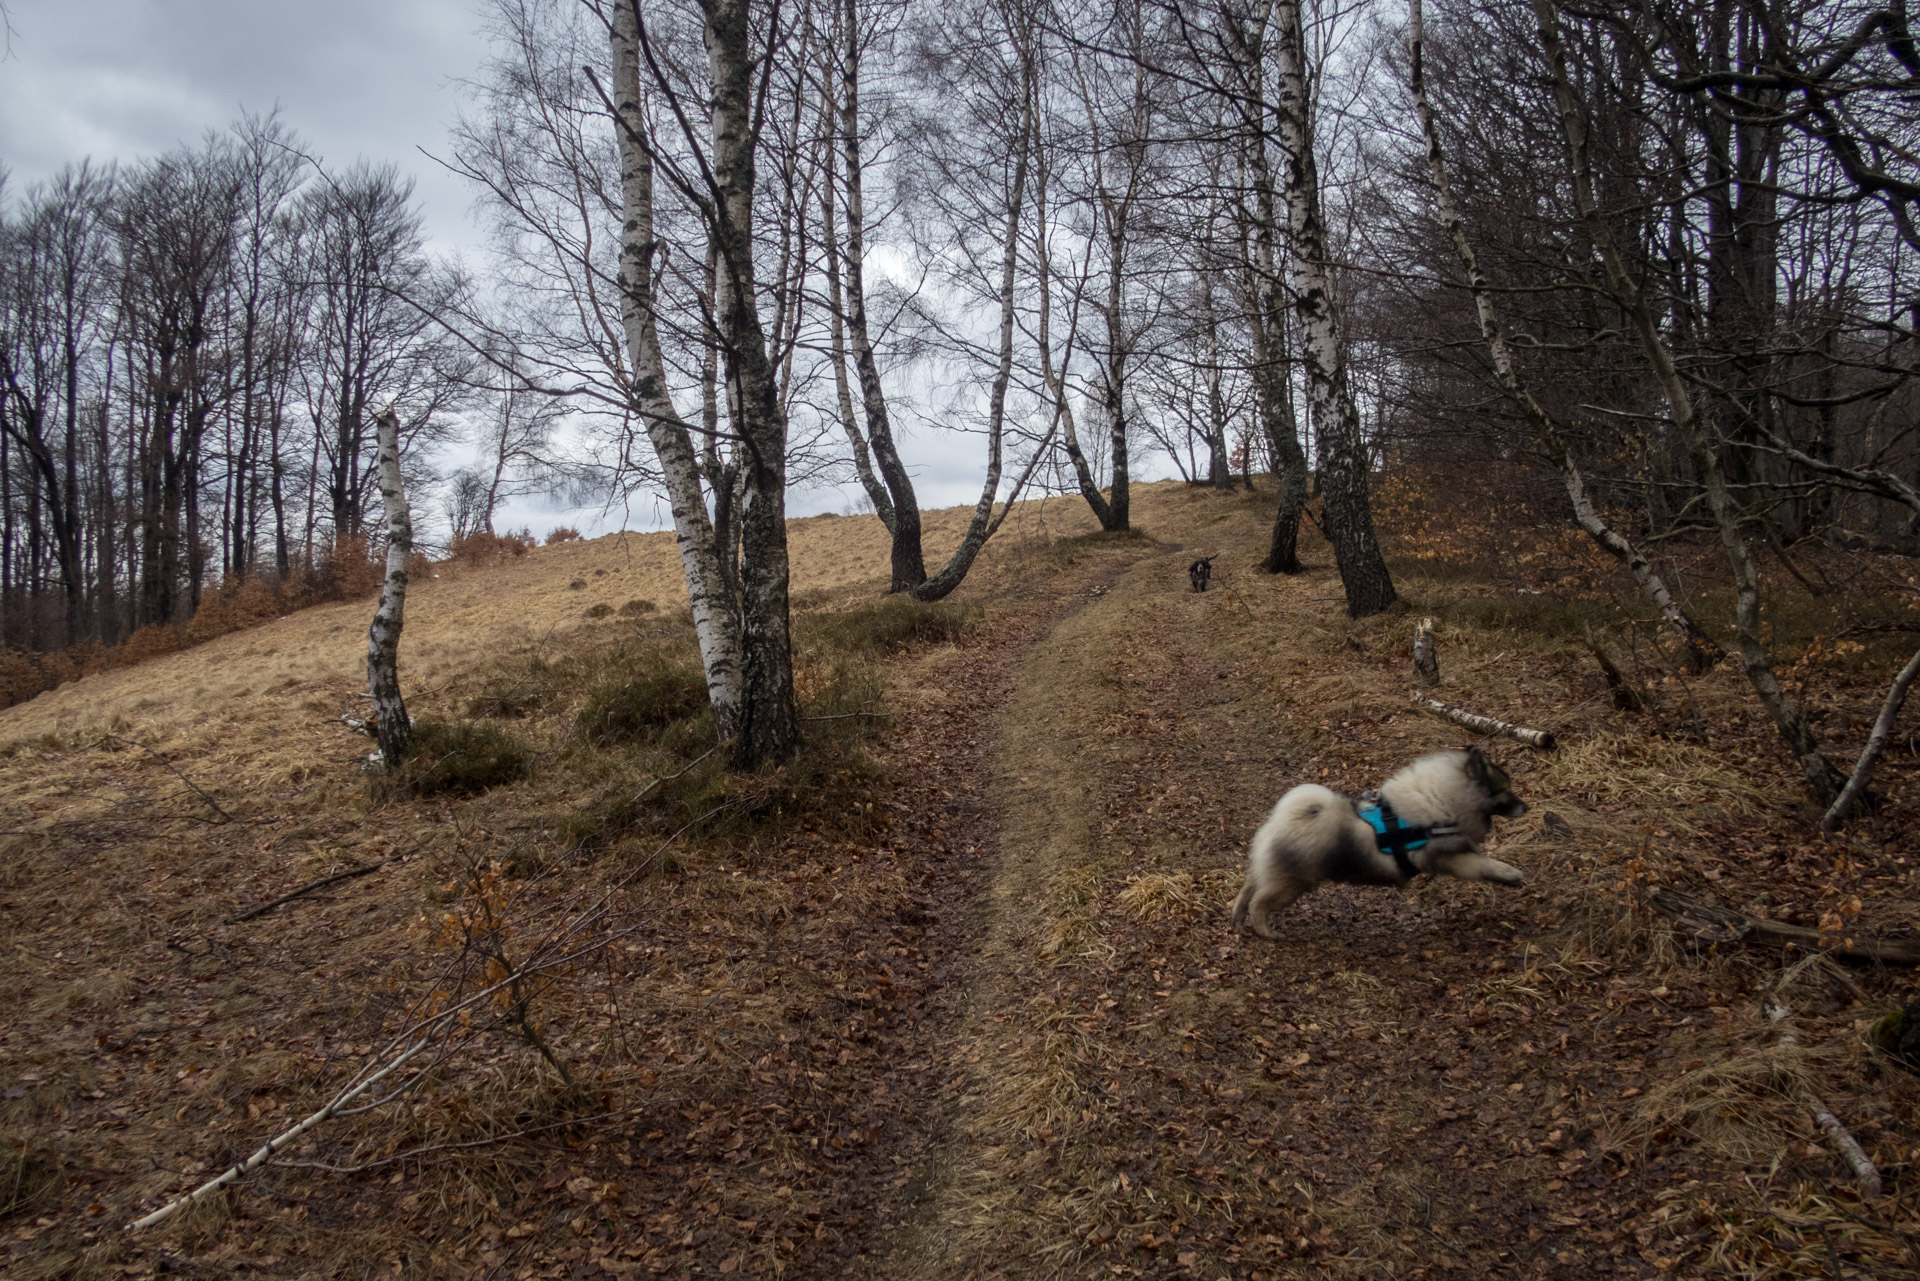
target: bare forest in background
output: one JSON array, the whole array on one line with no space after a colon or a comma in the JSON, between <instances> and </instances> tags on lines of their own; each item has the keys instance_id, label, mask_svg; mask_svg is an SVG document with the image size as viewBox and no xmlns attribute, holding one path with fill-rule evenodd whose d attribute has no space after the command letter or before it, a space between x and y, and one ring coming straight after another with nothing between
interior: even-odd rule
<instances>
[{"instance_id":1,"label":"bare forest in background","mask_svg":"<svg viewBox=\"0 0 1920 1281\"><path fill-rule=\"evenodd\" d=\"M1020 492L1080 492L1105 530L1128 530L1130 481L1150 469L1226 489L1270 472L1278 492L1268 570L1292 572L1303 518L1328 534L1356 617L1396 599L1373 516L1414 475L1485 511L1516 504L1583 531L1695 668L1733 653L1822 803L1843 784L1775 675L1757 564L1777 564L1818 593L1825 550L1875 552L1878 589L1912 592L1920 534L1920 442L1915 441L1920 67L1904 4L1627 1L1562 11L1553 0L1395 4L1026 0L626 3L622 0L493 0L492 47L441 162L470 178L491 252L460 270L431 256L404 177L388 168L320 165L278 117L250 117L199 145L110 170L86 163L7 199L0 234L0 638L15 660L180 624L252 583L311 596L327 580L368 586L373 414L395 406L410 490L430 500L441 545L484 533L512 493L660 497L679 535L711 700L740 763L781 757L793 740L782 522L789 489L856 482L893 541L892 589L930 600L951 591ZM948 565L926 562L907 435L985 467L976 517Z\"/></svg>"}]
</instances>

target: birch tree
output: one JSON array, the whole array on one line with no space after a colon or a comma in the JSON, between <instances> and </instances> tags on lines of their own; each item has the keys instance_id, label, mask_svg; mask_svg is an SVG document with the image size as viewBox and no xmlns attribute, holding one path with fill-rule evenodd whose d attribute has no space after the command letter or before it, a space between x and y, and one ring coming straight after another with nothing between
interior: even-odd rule
<instances>
[{"instance_id":1,"label":"birch tree","mask_svg":"<svg viewBox=\"0 0 1920 1281\"><path fill-rule=\"evenodd\" d=\"M1375 533L1370 505L1368 455L1349 382L1345 354L1334 316L1334 285L1315 154L1315 105L1309 86L1308 47L1300 0L1273 0L1274 37L1278 68L1277 126L1286 161L1282 186L1287 216L1292 303L1302 340L1300 353L1317 436L1321 482L1325 500L1325 530L1335 552L1350 615L1357 618L1385 611L1397 597Z\"/></svg>"},{"instance_id":2,"label":"birch tree","mask_svg":"<svg viewBox=\"0 0 1920 1281\"><path fill-rule=\"evenodd\" d=\"M382 759L389 769L395 769L405 760L411 740L412 728L398 681L398 647L404 624L404 610L413 540L411 513L404 491L400 462L400 433L398 417L391 405L376 412L377 468L387 535L386 568L379 604L368 631L368 688L373 701L374 727Z\"/></svg>"},{"instance_id":3,"label":"birch tree","mask_svg":"<svg viewBox=\"0 0 1920 1281\"><path fill-rule=\"evenodd\" d=\"M681 90L666 74L635 3L615 3L609 16L615 137L621 163L620 304L630 371L630 409L646 426L670 500L719 733L732 743L734 764L747 769L785 757L797 741L789 631L787 550L784 512L787 422L758 309L760 299L754 252L755 142L753 24L748 0L703 0L700 10L709 63L709 135L702 139ZM719 547L701 490L699 459L671 396L659 340L654 182L661 141L641 100L648 89L662 100L686 157L672 166L671 180L699 209L719 281L713 323L736 416L733 429L742 460L738 600L730 599Z\"/></svg>"}]
</instances>

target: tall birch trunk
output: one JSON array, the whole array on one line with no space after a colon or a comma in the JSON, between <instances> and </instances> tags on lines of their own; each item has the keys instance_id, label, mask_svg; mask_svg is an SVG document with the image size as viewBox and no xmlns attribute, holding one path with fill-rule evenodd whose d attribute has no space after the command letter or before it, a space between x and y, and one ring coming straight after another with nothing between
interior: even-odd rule
<instances>
[{"instance_id":1,"label":"tall birch trunk","mask_svg":"<svg viewBox=\"0 0 1920 1281\"><path fill-rule=\"evenodd\" d=\"M898 453L869 331L864 286L864 232L863 167L859 112L860 32L857 0L845 0L841 119L846 185L846 222L845 285L846 319L865 411L868 440L891 498L894 516L892 524L891 592L909 591L926 580L921 519L912 482Z\"/></svg>"},{"instance_id":2,"label":"tall birch trunk","mask_svg":"<svg viewBox=\"0 0 1920 1281\"><path fill-rule=\"evenodd\" d=\"M1130 469L1126 391L1127 366L1131 355L1131 337L1128 333L1124 313L1123 273L1125 249L1125 214L1116 221L1110 211L1108 284L1105 311L1107 339L1106 361L1103 371L1103 402L1109 439L1111 477L1102 525L1109 532L1125 531L1130 527Z\"/></svg>"},{"instance_id":3,"label":"tall birch trunk","mask_svg":"<svg viewBox=\"0 0 1920 1281\"><path fill-rule=\"evenodd\" d=\"M1669 407L1670 414L1701 481L1736 586L1736 629L1746 676L1806 778L1812 798L1822 807L1831 806L1847 779L1825 758L1799 707L1781 688L1763 639L1758 576L1742 527L1743 516L1732 496L1716 443L1697 415L1689 393L1661 333L1652 306L1625 267L1625 259L1594 195L1584 112L1569 80L1556 0L1533 0L1538 35L1554 84L1568 155L1575 199L1584 228L1600 254L1612 295L1632 326Z\"/></svg>"},{"instance_id":4,"label":"tall birch trunk","mask_svg":"<svg viewBox=\"0 0 1920 1281\"><path fill-rule=\"evenodd\" d=\"M988 464L981 495L960 545L943 568L912 591L915 600L938 601L953 591L963 580L982 546L998 525L992 516L1002 472L1005 408L1014 360L1016 281L1020 231L1031 150L1033 123L1033 96L1030 88L1024 95L1020 139L1008 207L1000 298L999 358L989 395ZM1009 510L1025 481L1025 475L1006 501Z\"/></svg>"},{"instance_id":5,"label":"tall birch trunk","mask_svg":"<svg viewBox=\"0 0 1920 1281\"><path fill-rule=\"evenodd\" d=\"M620 302L629 366L627 372L631 411L642 421L659 463L672 515L716 728L721 742L738 738L745 694L741 626L701 487L700 461L685 425L671 399L657 330L652 270L655 251L652 166L646 143L648 123L640 104L638 26L633 4L613 4L610 31L616 140L621 163L622 225L620 248Z\"/></svg>"},{"instance_id":6,"label":"tall birch trunk","mask_svg":"<svg viewBox=\"0 0 1920 1281\"><path fill-rule=\"evenodd\" d=\"M1227 442L1228 424L1223 388L1213 276L1209 271L1203 282L1203 322L1207 364L1206 381L1208 424L1207 442L1209 449L1208 482L1213 489L1232 491L1234 484Z\"/></svg>"},{"instance_id":7,"label":"tall birch trunk","mask_svg":"<svg viewBox=\"0 0 1920 1281\"><path fill-rule=\"evenodd\" d=\"M1464 230L1464 224L1454 200L1439 134L1425 87L1422 0L1412 0L1410 15L1410 88L1425 143L1434 186L1437 212L1473 293L1481 333L1499 384L1518 408L1561 476L1577 523L1601 548L1627 568L1644 598L1657 610L1690 668L1699 672L1723 658L1721 649L1675 601L1663 578L1631 541L1607 524L1594 507L1579 466L1561 430L1519 377L1490 285Z\"/></svg>"},{"instance_id":8,"label":"tall birch trunk","mask_svg":"<svg viewBox=\"0 0 1920 1281\"><path fill-rule=\"evenodd\" d=\"M1252 279L1248 307L1257 401L1274 468L1278 494L1268 556L1260 567L1270 573L1299 573L1298 532L1309 498L1309 468L1301 441L1288 362L1286 310L1277 243L1278 219L1273 177L1266 149L1264 74L1266 25L1270 15L1264 13L1253 37L1235 40L1247 71L1243 110L1259 113L1244 135L1254 199L1250 216L1253 232L1247 266Z\"/></svg>"},{"instance_id":9,"label":"tall birch trunk","mask_svg":"<svg viewBox=\"0 0 1920 1281\"><path fill-rule=\"evenodd\" d=\"M778 379L758 313L754 253L755 139L751 82L755 60L751 41L751 0L701 0L712 84L712 197L710 232L716 244L725 305L719 316L720 335L739 403L738 433L741 464L740 652L743 687L732 758L736 768L751 769L786 758L798 741L789 626L789 568L785 519L786 421L778 393ZM896 497L896 522L905 522L906 514Z\"/></svg>"},{"instance_id":10,"label":"tall birch trunk","mask_svg":"<svg viewBox=\"0 0 1920 1281\"><path fill-rule=\"evenodd\" d=\"M823 255L827 272L830 354L840 418L848 441L858 479L891 538L895 530L894 508L889 491L874 470L870 446L858 423L850 388L844 316L845 296L839 262L841 252L834 195L836 168L831 147L827 149L821 192Z\"/></svg>"},{"instance_id":11,"label":"tall birch trunk","mask_svg":"<svg viewBox=\"0 0 1920 1281\"><path fill-rule=\"evenodd\" d=\"M1288 156L1284 186L1291 252L1289 262L1302 338L1302 356L1318 443L1327 535L1334 548L1350 615L1356 618L1384 612L1397 597L1376 536L1370 510L1367 455L1332 310L1333 291L1313 146L1313 105L1308 93L1305 37L1299 0L1275 0L1276 45L1280 75L1279 132Z\"/></svg>"},{"instance_id":12,"label":"tall birch trunk","mask_svg":"<svg viewBox=\"0 0 1920 1281\"><path fill-rule=\"evenodd\" d=\"M410 512L403 489L399 462L398 420L391 406L375 415L378 453L378 476L388 533L387 566L380 601L368 633L368 687L373 700L375 730L382 758L389 768L397 767L405 758L410 742L411 724L400 690L397 668L397 650L404 622L404 609L413 539Z\"/></svg>"},{"instance_id":13,"label":"tall birch trunk","mask_svg":"<svg viewBox=\"0 0 1920 1281\"><path fill-rule=\"evenodd\" d=\"M1034 252L1039 290L1036 342L1044 382L1053 403L1062 438L1062 442L1079 489L1103 529L1110 527L1110 511L1081 445L1076 421L1064 382L1071 353L1072 334L1077 323L1077 300L1073 322L1068 325L1069 348L1056 370L1052 352L1051 329L1054 276L1048 238L1047 160L1041 151L1036 192L1036 214ZM1036 139L1036 150L1045 145Z\"/></svg>"}]
</instances>

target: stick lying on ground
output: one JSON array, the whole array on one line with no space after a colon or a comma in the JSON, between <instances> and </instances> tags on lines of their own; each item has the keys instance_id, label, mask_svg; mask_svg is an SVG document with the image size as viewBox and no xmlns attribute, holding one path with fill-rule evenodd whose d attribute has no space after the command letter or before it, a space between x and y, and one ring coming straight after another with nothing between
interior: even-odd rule
<instances>
[{"instance_id":1,"label":"stick lying on ground","mask_svg":"<svg viewBox=\"0 0 1920 1281\"><path fill-rule=\"evenodd\" d=\"M1858 937L1843 939L1812 929L1749 916L1695 899L1665 886L1652 894L1650 904L1692 932L1698 939L1708 942L1753 942L1782 947L1794 946L1853 963L1920 966L1920 940L1888 940Z\"/></svg>"},{"instance_id":2,"label":"stick lying on ground","mask_svg":"<svg viewBox=\"0 0 1920 1281\"><path fill-rule=\"evenodd\" d=\"M1883 1190L1882 1179L1874 1164L1848 1130L1812 1091L1802 1087L1797 1093L1797 1099L1810 1113L1823 1134L1851 1169L1864 1195L1870 1199L1880 1196ZM1763 1010L1770 1021L1781 1025L1780 1040L1782 1045L1791 1046L1798 1043L1798 1034L1786 1021L1791 1015L1787 1008L1770 1000L1763 1002Z\"/></svg>"},{"instance_id":3,"label":"stick lying on ground","mask_svg":"<svg viewBox=\"0 0 1920 1281\"><path fill-rule=\"evenodd\" d=\"M1428 695L1416 692L1412 697L1414 702L1420 706L1458 724L1482 734L1505 736L1541 750L1552 750L1555 746L1555 738L1550 732L1523 727L1472 712L1443 702Z\"/></svg>"},{"instance_id":4,"label":"stick lying on ground","mask_svg":"<svg viewBox=\"0 0 1920 1281\"><path fill-rule=\"evenodd\" d=\"M683 825L609 887L590 906L545 934L514 972L417 1021L388 1040L323 1107L267 1141L248 1158L150 1214L125 1225L129 1232L155 1225L269 1163L283 1149L309 1131L332 1118L368 1112L392 1102L427 1079L441 1055L430 1056L425 1068L417 1069L370 1102L359 1101L428 1048L437 1047L443 1052L462 1029L462 1019L494 998L544 974L578 966L582 960L641 928L636 923L576 942L611 916L616 895L650 868L678 837L736 803L730 800Z\"/></svg>"},{"instance_id":5,"label":"stick lying on ground","mask_svg":"<svg viewBox=\"0 0 1920 1281\"><path fill-rule=\"evenodd\" d=\"M241 923L263 915L277 907L335 883L371 873L385 865L385 861L353 868L315 880L275 899L227 919L229 923Z\"/></svg>"}]
</instances>

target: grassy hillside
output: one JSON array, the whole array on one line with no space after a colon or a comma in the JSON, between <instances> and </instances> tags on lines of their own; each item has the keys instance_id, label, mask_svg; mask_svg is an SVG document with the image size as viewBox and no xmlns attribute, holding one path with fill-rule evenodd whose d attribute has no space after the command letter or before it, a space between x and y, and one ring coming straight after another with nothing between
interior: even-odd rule
<instances>
[{"instance_id":1,"label":"grassy hillside","mask_svg":"<svg viewBox=\"0 0 1920 1281\"><path fill-rule=\"evenodd\" d=\"M368 602L314 609L0 711L0 999L0 1247L7 1276L235 1275L983 1277L987 1276L1900 1275L1912 1264L1920 1088L1864 1045L1871 1020L1912 993L1908 977L1678 936L1647 900L1663 884L1751 913L1889 936L1915 932L1911 747L1890 759L1883 814L1835 839L1809 833L1790 769L1730 670L1687 681L1660 669L1575 549L1518 554L1431 495L1393 505L1405 610L1351 623L1318 539L1299 578L1257 575L1271 499L1160 486L1135 497L1141 536L1099 536L1078 499L1029 504L1010 521L953 604L933 614L882 602L887 545L876 520L822 516L793 524L798 672L811 746L791 767L748 779L719 772L692 706L684 592L666 535L601 539L419 584L410 597L402 680L415 715L511 743L523 777L477 794L406 795L360 771L369 744L338 721L362 685ZM1247 837L1280 790L1303 779L1359 791L1417 752L1472 741L1406 701L1410 632L1423 613L1441 619L1442 697L1558 732L1558 753L1494 745L1535 812L1500 831L1497 851L1531 875L1521 891L1425 880L1408 891L1327 889L1293 907L1270 945L1228 927ZM330 1122L257 1176L150 1233L118 1230L318 1107L398 1033L539 956L553 959L517 990L477 1005L412 1091L381 1110ZM1898 643L1834 648L1828 603L1789 610L1783 646L1830 711L1825 731L1854 746ZM1846 1120L1882 1168L1890 1195L1863 1204L1799 1101L1810 1089ZM1651 708L1618 711L1582 639L1597 625ZM1793 1007L1794 1045L1758 1012L1767 992ZM244 920L242 916L313 880L371 869ZM930 549L956 541L965 512L930 514ZM1189 591L1186 562L1216 552L1215 590Z\"/></svg>"}]
</instances>

